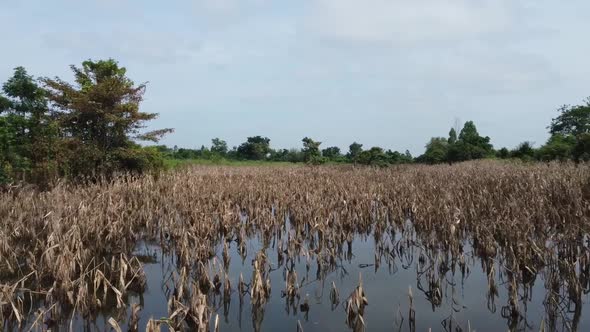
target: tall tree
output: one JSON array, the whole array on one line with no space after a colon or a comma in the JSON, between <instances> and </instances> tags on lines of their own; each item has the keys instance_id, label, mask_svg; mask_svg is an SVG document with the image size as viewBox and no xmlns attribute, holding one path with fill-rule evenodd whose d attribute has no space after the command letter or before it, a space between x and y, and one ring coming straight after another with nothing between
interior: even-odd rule
<instances>
[{"instance_id":1,"label":"tall tree","mask_svg":"<svg viewBox=\"0 0 590 332\"><path fill-rule=\"evenodd\" d=\"M432 164L442 163L447 161L447 156L449 149L449 145L448 140L443 137L433 137L426 146L426 150L424 154L420 158L421 161Z\"/></svg>"},{"instance_id":2,"label":"tall tree","mask_svg":"<svg viewBox=\"0 0 590 332\"><path fill-rule=\"evenodd\" d=\"M514 158L518 158L524 160L528 160L526 161L533 160L535 157L536 151L533 147L534 143L527 141L521 143L511 152L511 156Z\"/></svg>"},{"instance_id":3,"label":"tall tree","mask_svg":"<svg viewBox=\"0 0 590 332\"><path fill-rule=\"evenodd\" d=\"M457 134L455 129L453 128L451 128L449 134L448 143L450 144L454 144L457 140Z\"/></svg>"},{"instance_id":4,"label":"tall tree","mask_svg":"<svg viewBox=\"0 0 590 332\"><path fill-rule=\"evenodd\" d=\"M590 97L585 100L585 104L573 106L565 105L558 109L560 115L553 119L549 127L551 134L572 135L576 136L581 134L590 132Z\"/></svg>"},{"instance_id":5,"label":"tall tree","mask_svg":"<svg viewBox=\"0 0 590 332\"><path fill-rule=\"evenodd\" d=\"M254 136L252 137L248 137L246 142L242 143L238 148L237 151L238 157L249 160L261 160L266 158L271 151L270 146L270 139L266 137L258 136Z\"/></svg>"},{"instance_id":6,"label":"tall tree","mask_svg":"<svg viewBox=\"0 0 590 332\"><path fill-rule=\"evenodd\" d=\"M348 159L356 163L357 162L361 152L363 151L362 147L363 145L356 142L353 142L349 147L349 151L347 155Z\"/></svg>"},{"instance_id":7,"label":"tall tree","mask_svg":"<svg viewBox=\"0 0 590 332\"><path fill-rule=\"evenodd\" d=\"M382 148L378 147L372 147L368 150L362 151L359 156L358 161L360 164L371 165L383 166L387 165L387 157Z\"/></svg>"},{"instance_id":8,"label":"tall tree","mask_svg":"<svg viewBox=\"0 0 590 332\"><path fill-rule=\"evenodd\" d=\"M159 114L142 112L139 107L145 93L146 83L137 85L126 76L126 68L120 66L114 59L95 61L89 60L83 62L81 67L71 66L76 83L71 84L59 78L43 78L49 98L60 111L58 117L63 134L67 139L67 147L71 153L69 157L75 159L73 173L85 173L89 171L109 172L118 168L134 165L138 150L134 140L158 141L163 135L172 132L172 129L164 129L147 132L142 132L147 122L156 118Z\"/></svg>"},{"instance_id":9,"label":"tall tree","mask_svg":"<svg viewBox=\"0 0 590 332\"><path fill-rule=\"evenodd\" d=\"M449 162L470 160L483 158L493 154L493 147L490 143L490 138L480 136L473 121L467 121L462 129L456 142L448 147L448 154L447 158Z\"/></svg>"},{"instance_id":10,"label":"tall tree","mask_svg":"<svg viewBox=\"0 0 590 332\"><path fill-rule=\"evenodd\" d=\"M12 77L1 87L6 97L0 95L1 137L2 145L1 149L3 168L9 167L13 174L19 173L21 179L29 180L38 183L48 180L56 168L55 153L57 134L57 127L48 108L46 94L33 77L29 75L23 67L17 67Z\"/></svg>"},{"instance_id":11,"label":"tall tree","mask_svg":"<svg viewBox=\"0 0 590 332\"><path fill-rule=\"evenodd\" d=\"M319 148L322 142L316 141L308 137L306 137L302 139L303 145L303 147L302 151L304 156L304 161L307 162L317 163L321 157L321 153Z\"/></svg>"},{"instance_id":12,"label":"tall tree","mask_svg":"<svg viewBox=\"0 0 590 332\"><path fill-rule=\"evenodd\" d=\"M343 156L342 155L339 147L333 146L334 147L329 147L325 149L322 150L322 156L331 160L334 160L338 159Z\"/></svg>"},{"instance_id":13,"label":"tall tree","mask_svg":"<svg viewBox=\"0 0 590 332\"><path fill-rule=\"evenodd\" d=\"M211 152L223 156L227 154L228 150L227 142L218 138L213 138L212 141Z\"/></svg>"}]
</instances>

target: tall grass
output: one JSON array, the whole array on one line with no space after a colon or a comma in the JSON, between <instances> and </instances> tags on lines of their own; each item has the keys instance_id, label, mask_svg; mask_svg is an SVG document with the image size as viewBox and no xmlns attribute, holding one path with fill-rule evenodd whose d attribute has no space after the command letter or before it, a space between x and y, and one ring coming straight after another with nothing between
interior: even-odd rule
<instances>
[{"instance_id":1,"label":"tall grass","mask_svg":"<svg viewBox=\"0 0 590 332\"><path fill-rule=\"evenodd\" d=\"M586 165L556 164L521 165L483 161L450 166L402 166L380 169L347 166L303 167L252 166L236 167L194 165L163 174L157 178L128 176L85 186L61 184L46 193L24 188L13 188L0 195L0 311L4 319L18 325L23 323L26 298L43 296L45 303L44 315L56 320L71 317L73 311L90 318L104 306L116 306L124 315L128 291L143 292L146 282L141 263L132 253L138 241L154 241L178 259L178 270L173 277L175 291L168 303L170 317L165 321L150 321L148 328L156 331L162 323L178 329L206 330L213 312L209 301L216 292L230 294L233 286L228 281L228 254L222 259L212 259L212 249L223 243L225 253L235 241L237 253L245 257L247 239L257 233L265 247L256 256L253 275L247 286L241 275L237 288L241 300L247 292L253 305L253 319L260 322L271 287L269 273L271 266L265 251L273 247L279 258L278 265L285 269L285 296L294 304L299 298L298 278L292 262L297 256L315 260L323 274L335 269L336 260L347 256L353 236L360 234L375 237L375 265L392 264L392 258L419 260L418 287L435 306L440 304L443 271L456 268L465 273L464 243L468 240L490 279L488 296L494 299L495 262L500 261L511 293L511 302L506 305L510 315L519 316L518 294L532 279L543 271L549 292L547 299L562 304L562 298L577 306L583 291L590 288L590 253L585 239L589 229L590 168ZM346 302L347 322L356 329L364 327L363 310L365 299L361 284ZM559 311L557 305L546 310Z\"/></svg>"}]
</instances>

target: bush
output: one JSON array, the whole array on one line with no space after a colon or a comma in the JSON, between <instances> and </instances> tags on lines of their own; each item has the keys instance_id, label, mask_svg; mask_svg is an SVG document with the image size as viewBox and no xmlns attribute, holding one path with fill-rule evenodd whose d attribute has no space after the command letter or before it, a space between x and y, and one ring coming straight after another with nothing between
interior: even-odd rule
<instances>
[{"instance_id":1,"label":"bush","mask_svg":"<svg viewBox=\"0 0 590 332\"><path fill-rule=\"evenodd\" d=\"M116 164L113 170L120 170L138 173L143 173L157 171L164 168L164 155L155 148L149 147L133 147L131 148L121 148L116 150L113 154L113 158Z\"/></svg>"}]
</instances>

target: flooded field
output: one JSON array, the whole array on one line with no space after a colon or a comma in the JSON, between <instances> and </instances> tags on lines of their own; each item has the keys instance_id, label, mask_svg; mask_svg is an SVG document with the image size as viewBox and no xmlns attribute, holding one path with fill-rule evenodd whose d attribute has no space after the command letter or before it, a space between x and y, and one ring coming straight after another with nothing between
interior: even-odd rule
<instances>
[{"instance_id":1,"label":"flooded field","mask_svg":"<svg viewBox=\"0 0 590 332\"><path fill-rule=\"evenodd\" d=\"M45 194L22 189L4 193L0 202L0 265L2 288L0 300L5 330L95 330L294 331L562 331L590 329L589 293L590 289L589 206L589 167L559 164L529 166L483 162L449 166L412 166L383 169L339 167L271 167L245 168L197 167L152 178L122 178L112 182L82 187L61 186Z\"/></svg>"}]
</instances>

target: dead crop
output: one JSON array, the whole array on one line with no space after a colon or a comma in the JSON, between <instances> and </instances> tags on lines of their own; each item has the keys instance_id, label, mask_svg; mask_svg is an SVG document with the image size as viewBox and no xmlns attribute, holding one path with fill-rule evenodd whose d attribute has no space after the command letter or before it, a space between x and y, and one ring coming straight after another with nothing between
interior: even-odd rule
<instances>
[{"instance_id":1,"label":"dead crop","mask_svg":"<svg viewBox=\"0 0 590 332\"><path fill-rule=\"evenodd\" d=\"M301 303L301 289L310 282L326 280L334 274L346 274L341 262L352 261L355 237L375 239L374 269L385 267L393 274L396 269L416 266L416 290L436 308L448 297L456 301L447 277L451 274L467 279L471 267L479 263L488 276L487 307L505 317L512 330L527 323L523 312L534 281L542 275L546 291L544 328L554 331L559 323L575 330L581 317L582 294L590 293L590 205L588 199L590 169L587 165L557 164L520 165L482 161L449 166L403 166L381 169L346 166L304 167L192 167L154 177L128 175L82 187L63 183L44 193L28 188L12 188L0 194L0 312L6 329L51 327L56 324L68 325L74 314L91 321L106 307L120 309L109 322L114 328L125 314L129 295L144 292L147 277L134 250L142 242L156 243L166 255L174 255L176 264L167 277L169 316L163 320L150 320L146 329L157 332L163 324L174 330L208 331L211 323L219 330L218 307L229 308L233 292L238 294L241 309L244 297L251 297L253 328L259 330L264 318L264 308L274 287L285 297L288 311L313 310L307 294ZM367 299L360 279L358 286L343 303L345 320L356 331L371 323L363 319ZM232 251L245 262L251 238L257 238L263 246L253 260L250 280L229 268ZM334 309L340 302L337 286L328 280L330 301ZM141 307L134 306L128 329L137 332ZM414 295L410 292L409 324L415 327ZM496 303L501 286L510 294L508 303ZM271 285L270 273L282 273L284 285ZM295 269L300 260L306 265L304 271ZM398 309L400 324L404 321L402 310ZM268 257L276 252L276 262ZM454 317L449 317L448 324L454 324Z\"/></svg>"}]
</instances>

